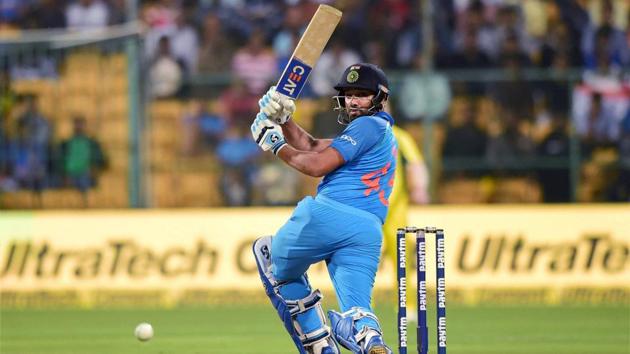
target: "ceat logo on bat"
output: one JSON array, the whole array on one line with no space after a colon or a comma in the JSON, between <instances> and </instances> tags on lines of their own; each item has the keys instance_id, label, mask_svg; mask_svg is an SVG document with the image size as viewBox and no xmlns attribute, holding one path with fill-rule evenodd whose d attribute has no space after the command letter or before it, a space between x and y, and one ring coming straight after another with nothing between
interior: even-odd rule
<instances>
[{"instance_id":1,"label":"ceat logo on bat","mask_svg":"<svg viewBox=\"0 0 630 354\"><path fill-rule=\"evenodd\" d=\"M302 78L301 74L297 74L294 72L293 72L289 74L289 80L291 80L293 82L300 82ZM301 72L303 72L303 68L301 67L296 67L297 70Z\"/></svg>"},{"instance_id":2,"label":"ceat logo on bat","mask_svg":"<svg viewBox=\"0 0 630 354\"><path fill-rule=\"evenodd\" d=\"M299 95L311 71L312 68L293 57L285 69L276 89L280 93L291 98L296 99Z\"/></svg>"}]
</instances>

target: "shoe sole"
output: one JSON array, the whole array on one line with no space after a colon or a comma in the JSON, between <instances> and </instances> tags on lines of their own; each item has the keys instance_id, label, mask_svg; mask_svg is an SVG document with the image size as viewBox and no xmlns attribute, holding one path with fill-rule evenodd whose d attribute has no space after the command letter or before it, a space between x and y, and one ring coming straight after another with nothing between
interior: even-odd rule
<instances>
[{"instance_id":1,"label":"shoe sole","mask_svg":"<svg viewBox=\"0 0 630 354\"><path fill-rule=\"evenodd\" d=\"M374 347L369 350L368 354L389 354L391 353L386 347L382 346L379 345Z\"/></svg>"}]
</instances>

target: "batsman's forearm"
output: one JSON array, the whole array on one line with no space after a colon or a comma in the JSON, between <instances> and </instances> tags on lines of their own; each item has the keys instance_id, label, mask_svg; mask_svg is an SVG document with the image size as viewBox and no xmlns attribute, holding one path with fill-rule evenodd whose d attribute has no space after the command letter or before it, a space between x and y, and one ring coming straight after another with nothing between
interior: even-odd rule
<instances>
[{"instance_id":1,"label":"batsman's forearm","mask_svg":"<svg viewBox=\"0 0 630 354\"><path fill-rule=\"evenodd\" d=\"M277 154L277 156L290 166L299 171L307 175L314 177L320 177L322 176L327 172L320 168L320 167L316 160L317 153L309 151L300 151L290 145L285 145Z\"/></svg>"},{"instance_id":2,"label":"batsman's forearm","mask_svg":"<svg viewBox=\"0 0 630 354\"><path fill-rule=\"evenodd\" d=\"M305 151L318 152L323 150L329 146L332 142L332 139L317 139L313 137L301 127L292 120L290 120L281 126L286 142L298 150Z\"/></svg>"},{"instance_id":3,"label":"batsman's forearm","mask_svg":"<svg viewBox=\"0 0 630 354\"><path fill-rule=\"evenodd\" d=\"M290 120L281 126L286 141L290 145L299 150L306 151L310 151L315 139L307 132L292 120Z\"/></svg>"}]
</instances>

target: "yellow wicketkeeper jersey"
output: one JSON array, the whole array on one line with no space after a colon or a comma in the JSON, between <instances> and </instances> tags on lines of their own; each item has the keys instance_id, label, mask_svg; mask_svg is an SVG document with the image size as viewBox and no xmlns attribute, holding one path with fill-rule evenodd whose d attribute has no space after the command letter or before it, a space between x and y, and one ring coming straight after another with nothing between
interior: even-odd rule
<instances>
[{"instance_id":1,"label":"yellow wicketkeeper jersey","mask_svg":"<svg viewBox=\"0 0 630 354\"><path fill-rule=\"evenodd\" d=\"M405 172L406 174L405 167L408 163L416 163L422 161L423 157L411 135L397 126L393 126L393 132L398 144L398 150L394 184L389 200L390 210L400 204L401 202L405 203L409 200Z\"/></svg>"},{"instance_id":2,"label":"yellow wicketkeeper jersey","mask_svg":"<svg viewBox=\"0 0 630 354\"><path fill-rule=\"evenodd\" d=\"M416 163L423 160L421 153L411 135L397 126L393 126L393 133L398 143L397 161L393 188L389 200L389 208L385 223L383 226L384 242L384 256L392 265L396 264L397 251L396 246L396 232L397 228L407 226L407 217L409 202L409 193L406 181L406 172L405 168L408 163ZM415 309L415 292L410 292L407 297L408 309ZM411 278L413 267L412 262L407 262L407 284L411 284L415 281ZM414 257L415 244L408 241L407 254L407 259ZM393 267L394 271L397 267Z\"/></svg>"}]
</instances>

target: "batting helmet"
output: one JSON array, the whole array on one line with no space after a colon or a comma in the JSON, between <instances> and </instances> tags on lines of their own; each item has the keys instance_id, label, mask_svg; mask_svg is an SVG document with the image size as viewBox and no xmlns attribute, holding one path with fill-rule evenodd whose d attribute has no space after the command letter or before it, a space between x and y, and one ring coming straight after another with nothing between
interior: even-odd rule
<instances>
[{"instance_id":1,"label":"batting helmet","mask_svg":"<svg viewBox=\"0 0 630 354\"><path fill-rule=\"evenodd\" d=\"M337 99L338 105L336 109L340 112L339 122L345 124L349 123L349 117L344 116L345 106L345 101L339 98L344 97L344 92L349 89L363 89L368 90L374 93L372 100L372 107L367 111L370 113L375 113L383 110L383 102L389 95L389 85L388 80L384 72L376 65L368 63L358 63L349 66L344 72L338 83L333 87L340 92Z\"/></svg>"}]
</instances>

